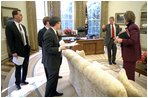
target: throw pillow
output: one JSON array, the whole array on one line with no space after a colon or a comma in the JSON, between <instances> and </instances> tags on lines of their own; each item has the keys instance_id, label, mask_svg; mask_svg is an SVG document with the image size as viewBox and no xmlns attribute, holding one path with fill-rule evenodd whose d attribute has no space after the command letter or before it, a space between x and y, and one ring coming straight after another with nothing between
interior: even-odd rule
<instances>
[{"instance_id":1,"label":"throw pillow","mask_svg":"<svg viewBox=\"0 0 148 98\"><path fill-rule=\"evenodd\" d=\"M85 58L85 54L84 50L78 51L80 50L76 50L76 53L80 55L81 57Z\"/></svg>"},{"instance_id":2,"label":"throw pillow","mask_svg":"<svg viewBox=\"0 0 148 98\"><path fill-rule=\"evenodd\" d=\"M137 89L134 85L130 83L126 75L126 73L124 69L121 69L120 73L119 71L118 79L124 86L126 90L129 97L139 97L143 96L140 90Z\"/></svg>"},{"instance_id":3,"label":"throw pillow","mask_svg":"<svg viewBox=\"0 0 148 98\"><path fill-rule=\"evenodd\" d=\"M139 94L145 97L147 96L147 92L145 88L143 88L143 87L132 80L129 80L129 81L138 91L138 93L141 93Z\"/></svg>"}]
</instances>

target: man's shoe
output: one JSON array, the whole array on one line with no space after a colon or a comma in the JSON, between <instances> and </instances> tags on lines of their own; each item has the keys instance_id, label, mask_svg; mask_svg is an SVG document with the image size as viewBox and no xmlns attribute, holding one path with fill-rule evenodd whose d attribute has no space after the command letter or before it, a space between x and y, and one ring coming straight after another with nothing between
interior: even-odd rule
<instances>
[{"instance_id":1,"label":"man's shoe","mask_svg":"<svg viewBox=\"0 0 148 98\"><path fill-rule=\"evenodd\" d=\"M62 76L58 76L58 78L62 78Z\"/></svg>"},{"instance_id":2,"label":"man's shoe","mask_svg":"<svg viewBox=\"0 0 148 98\"><path fill-rule=\"evenodd\" d=\"M29 84L29 82L23 82L20 84L25 85Z\"/></svg>"},{"instance_id":3,"label":"man's shoe","mask_svg":"<svg viewBox=\"0 0 148 98\"><path fill-rule=\"evenodd\" d=\"M16 85L16 87L18 90L22 88L21 87L20 85Z\"/></svg>"},{"instance_id":4,"label":"man's shoe","mask_svg":"<svg viewBox=\"0 0 148 98\"><path fill-rule=\"evenodd\" d=\"M112 63L116 65L118 63L114 62Z\"/></svg>"},{"instance_id":5,"label":"man's shoe","mask_svg":"<svg viewBox=\"0 0 148 98\"><path fill-rule=\"evenodd\" d=\"M109 65L112 65L111 61L110 63L109 61Z\"/></svg>"},{"instance_id":6,"label":"man's shoe","mask_svg":"<svg viewBox=\"0 0 148 98\"><path fill-rule=\"evenodd\" d=\"M63 94L64 93L60 93L56 91L56 92L54 96L62 96Z\"/></svg>"}]
</instances>

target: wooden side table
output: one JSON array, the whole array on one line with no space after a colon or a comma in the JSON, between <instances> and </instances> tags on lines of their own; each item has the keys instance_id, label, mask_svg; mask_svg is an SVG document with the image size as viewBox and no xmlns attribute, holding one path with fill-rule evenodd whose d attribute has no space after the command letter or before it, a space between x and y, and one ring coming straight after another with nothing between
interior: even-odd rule
<instances>
[{"instance_id":1,"label":"wooden side table","mask_svg":"<svg viewBox=\"0 0 148 98\"><path fill-rule=\"evenodd\" d=\"M136 72L140 73L139 74L139 78L140 76L140 74L147 76L147 64L141 64L137 63L136 66Z\"/></svg>"}]
</instances>

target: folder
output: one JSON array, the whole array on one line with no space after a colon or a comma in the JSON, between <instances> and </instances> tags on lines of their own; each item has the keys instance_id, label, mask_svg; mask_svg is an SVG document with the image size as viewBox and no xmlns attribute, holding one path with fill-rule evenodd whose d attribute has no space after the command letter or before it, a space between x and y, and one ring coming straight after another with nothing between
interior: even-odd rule
<instances>
[{"instance_id":1,"label":"folder","mask_svg":"<svg viewBox=\"0 0 148 98\"><path fill-rule=\"evenodd\" d=\"M121 33L117 36L120 38L124 39L128 39L129 37L126 31Z\"/></svg>"}]
</instances>

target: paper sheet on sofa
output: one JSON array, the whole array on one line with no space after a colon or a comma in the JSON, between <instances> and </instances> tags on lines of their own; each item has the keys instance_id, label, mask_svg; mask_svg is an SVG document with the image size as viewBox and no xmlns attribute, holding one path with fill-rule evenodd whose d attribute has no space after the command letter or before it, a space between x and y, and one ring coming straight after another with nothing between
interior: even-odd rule
<instances>
[{"instance_id":1,"label":"paper sheet on sofa","mask_svg":"<svg viewBox=\"0 0 148 98\"><path fill-rule=\"evenodd\" d=\"M12 59L13 63L14 63L19 66L23 64L24 60L24 57L17 56L19 57L13 57L13 61Z\"/></svg>"}]
</instances>

